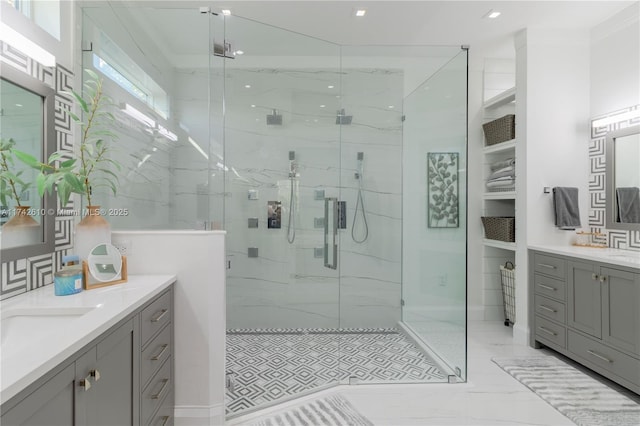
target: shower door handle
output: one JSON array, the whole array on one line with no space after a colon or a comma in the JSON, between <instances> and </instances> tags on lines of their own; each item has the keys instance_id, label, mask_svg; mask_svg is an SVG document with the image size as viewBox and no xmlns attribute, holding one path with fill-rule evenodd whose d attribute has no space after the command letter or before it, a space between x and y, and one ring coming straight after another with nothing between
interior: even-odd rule
<instances>
[{"instance_id":1,"label":"shower door handle","mask_svg":"<svg viewBox=\"0 0 640 426\"><path fill-rule=\"evenodd\" d=\"M338 215L338 202L337 198L325 198L324 231L324 266L331 269L337 269L337 252L338 248L337 243Z\"/></svg>"}]
</instances>

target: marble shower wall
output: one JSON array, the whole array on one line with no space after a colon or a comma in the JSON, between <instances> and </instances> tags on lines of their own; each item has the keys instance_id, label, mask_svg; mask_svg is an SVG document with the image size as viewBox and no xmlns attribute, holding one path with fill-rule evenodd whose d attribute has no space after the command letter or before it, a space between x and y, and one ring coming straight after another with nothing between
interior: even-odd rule
<instances>
[{"instance_id":1,"label":"marble shower wall","mask_svg":"<svg viewBox=\"0 0 640 426\"><path fill-rule=\"evenodd\" d=\"M227 278L228 328L298 327L391 327L400 319L401 222L401 153L402 147L401 112L404 74L398 70L343 68L339 74L337 67L318 69L227 69L225 133L225 165L228 169L225 228L228 232L228 251L232 265ZM338 198L347 202L347 228L339 231L339 266L337 270L325 268L323 258L317 256L324 243L324 231L318 222L324 218L324 200L316 199L317 191L324 191L324 196ZM358 152L364 152L363 197L369 231L368 239L362 245L354 242L351 235L356 202L358 181L354 178ZM293 245L286 241L291 189L289 151L295 151L299 177L294 182L296 237ZM269 230L267 223L267 205L268 201L280 201L282 208L282 228ZM336 111L341 108L353 118L350 125L336 125ZM282 117L282 125L266 125L266 116L275 108ZM258 218L258 228L248 228L249 218ZM258 257L248 257L249 248L258 248ZM256 200L249 199L249 190L258 194Z\"/></svg>"}]
</instances>

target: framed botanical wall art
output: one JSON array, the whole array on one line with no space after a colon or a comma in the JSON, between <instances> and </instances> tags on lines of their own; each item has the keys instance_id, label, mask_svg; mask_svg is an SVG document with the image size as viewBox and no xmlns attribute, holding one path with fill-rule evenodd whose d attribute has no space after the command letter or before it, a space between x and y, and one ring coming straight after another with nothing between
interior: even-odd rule
<instances>
[{"instance_id":1,"label":"framed botanical wall art","mask_svg":"<svg viewBox=\"0 0 640 426\"><path fill-rule=\"evenodd\" d=\"M458 177L459 157L459 153L436 153L427 153L427 185L428 189L427 210L427 223L429 228L455 228L459 227L459 190Z\"/></svg>"}]
</instances>

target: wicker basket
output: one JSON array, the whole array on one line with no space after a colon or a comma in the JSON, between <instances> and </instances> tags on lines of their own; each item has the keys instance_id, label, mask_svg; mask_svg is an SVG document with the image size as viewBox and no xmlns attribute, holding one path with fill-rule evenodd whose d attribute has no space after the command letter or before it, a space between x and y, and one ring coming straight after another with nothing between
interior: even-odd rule
<instances>
[{"instance_id":1,"label":"wicker basket","mask_svg":"<svg viewBox=\"0 0 640 426\"><path fill-rule=\"evenodd\" d=\"M483 126L486 142L486 146L494 145L503 142L511 140L515 138L515 115L510 114L500 118L484 124Z\"/></svg>"},{"instance_id":2,"label":"wicker basket","mask_svg":"<svg viewBox=\"0 0 640 426\"><path fill-rule=\"evenodd\" d=\"M495 240L507 242L515 242L515 217L481 217L485 230L485 238Z\"/></svg>"}]
</instances>

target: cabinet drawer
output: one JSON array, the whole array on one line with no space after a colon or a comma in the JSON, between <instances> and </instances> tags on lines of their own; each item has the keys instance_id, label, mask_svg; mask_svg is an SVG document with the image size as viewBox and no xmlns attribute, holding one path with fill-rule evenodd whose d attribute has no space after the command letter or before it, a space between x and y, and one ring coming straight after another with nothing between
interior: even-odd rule
<instances>
[{"instance_id":1,"label":"cabinet drawer","mask_svg":"<svg viewBox=\"0 0 640 426\"><path fill-rule=\"evenodd\" d=\"M146 348L142 352L140 362L140 369L141 385L144 387L158 369L162 366L164 362L172 353L171 330L171 323L162 330L158 336L154 338Z\"/></svg>"},{"instance_id":2,"label":"cabinet drawer","mask_svg":"<svg viewBox=\"0 0 640 426\"><path fill-rule=\"evenodd\" d=\"M169 391L157 412L152 416L148 425L151 426L174 426L174 404L173 391Z\"/></svg>"},{"instance_id":3,"label":"cabinet drawer","mask_svg":"<svg viewBox=\"0 0 640 426\"><path fill-rule=\"evenodd\" d=\"M152 417L167 395L172 392L173 383L171 379L172 375L172 360L170 356L155 376L142 392L141 405L140 410L143 424L148 424Z\"/></svg>"},{"instance_id":4,"label":"cabinet drawer","mask_svg":"<svg viewBox=\"0 0 640 426\"><path fill-rule=\"evenodd\" d=\"M535 293L552 298L557 300L564 301L566 300L566 282L548 277L543 275L535 274L534 277L534 287Z\"/></svg>"},{"instance_id":5,"label":"cabinet drawer","mask_svg":"<svg viewBox=\"0 0 640 426\"><path fill-rule=\"evenodd\" d=\"M582 359L598 366L614 374L619 377L640 386L640 360L634 358L620 352L599 342L569 330L568 339L568 350Z\"/></svg>"},{"instance_id":6,"label":"cabinet drawer","mask_svg":"<svg viewBox=\"0 0 640 426\"><path fill-rule=\"evenodd\" d=\"M537 253L534 256L534 271L537 272L555 277L564 280L566 276L566 260Z\"/></svg>"},{"instance_id":7,"label":"cabinet drawer","mask_svg":"<svg viewBox=\"0 0 640 426\"><path fill-rule=\"evenodd\" d=\"M543 342L550 342L562 348L566 348L566 328L547 320L539 316L536 316L535 321L535 334L537 339Z\"/></svg>"},{"instance_id":8,"label":"cabinet drawer","mask_svg":"<svg viewBox=\"0 0 640 426\"><path fill-rule=\"evenodd\" d=\"M141 340L143 347L148 340L160 330L170 321L172 313L171 299L171 295L168 291L141 312Z\"/></svg>"},{"instance_id":9,"label":"cabinet drawer","mask_svg":"<svg viewBox=\"0 0 640 426\"><path fill-rule=\"evenodd\" d=\"M553 320L560 323L565 324L566 322L566 311L565 304L548 298L540 295L535 295L535 310L536 314Z\"/></svg>"}]
</instances>

